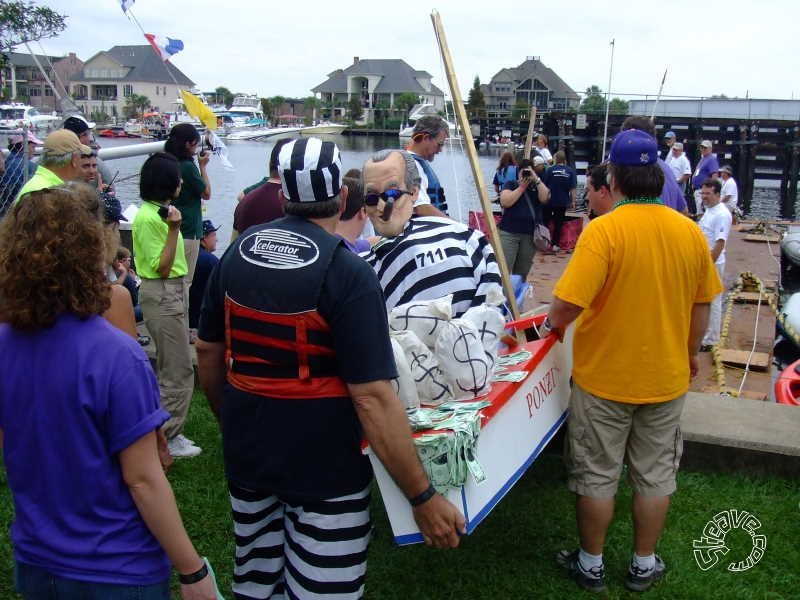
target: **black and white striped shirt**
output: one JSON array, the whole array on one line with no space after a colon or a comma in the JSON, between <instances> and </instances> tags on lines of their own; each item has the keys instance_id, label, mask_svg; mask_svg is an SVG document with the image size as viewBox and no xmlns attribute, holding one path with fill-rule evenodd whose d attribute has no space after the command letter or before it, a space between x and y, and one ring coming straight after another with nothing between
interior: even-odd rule
<instances>
[{"instance_id":1,"label":"black and white striped shirt","mask_svg":"<svg viewBox=\"0 0 800 600\"><path fill-rule=\"evenodd\" d=\"M481 232L470 229L460 223L439 217L412 217L402 233L394 238L381 240L371 251L363 256L376 271L385 295L388 310L411 301L430 300L453 294L453 316L459 316L472 306L478 306L486 300L488 294L494 298L503 298L503 293L498 265L490 242Z\"/></svg>"}]
</instances>

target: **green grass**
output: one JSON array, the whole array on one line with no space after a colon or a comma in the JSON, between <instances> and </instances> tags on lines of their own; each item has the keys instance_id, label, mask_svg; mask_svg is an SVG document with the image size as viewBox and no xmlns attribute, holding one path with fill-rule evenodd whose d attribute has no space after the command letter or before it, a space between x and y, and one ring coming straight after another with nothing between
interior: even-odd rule
<instances>
[{"instance_id":1,"label":"green grass","mask_svg":"<svg viewBox=\"0 0 800 600\"><path fill-rule=\"evenodd\" d=\"M594 597L579 590L552 561L556 550L576 547L573 495L565 489L563 468L557 452L543 454L473 534L463 539L460 549L441 552L421 546L396 547L378 492L373 495L373 517L377 533L370 549L366 597L372 599L514 599ZM646 594L648 599L787 599L800 596L800 517L800 484L786 479L682 472L659 549L668 566L667 580ZM185 432L205 450L197 459L178 461L169 474L187 529L198 550L212 561L225 597L231 598L230 589L233 542L218 430L201 394L196 394ZM694 561L692 541L700 537L706 523L718 512L730 509L750 512L760 520L767 543L766 553L759 563L745 572L727 572L727 563L745 559L750 550L750 536L734 529L726 539L732 551L708 571L702 571ZM618 497L617 516L609 532L605 555L609 598L630 598L622 585L631 547L630 489L623 484ZM6 538L0 545L0 599L13 598L11 549ZM13 514L4 471L0 471L0 517L5 537Z\"/></svg>"}]
</instances>

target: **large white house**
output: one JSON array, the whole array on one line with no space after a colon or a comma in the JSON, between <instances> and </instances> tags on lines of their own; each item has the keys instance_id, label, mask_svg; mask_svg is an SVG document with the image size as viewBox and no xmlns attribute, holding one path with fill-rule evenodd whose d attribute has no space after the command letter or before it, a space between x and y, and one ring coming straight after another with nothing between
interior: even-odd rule
<instances>
[{"instance_id":1,"label":"large white house","mask_svg":"<svg viewBox=\"0 0 800 600\"><path fill-rule=\"evenodd\" d=\"M344 69L339 69L330 73L327 80L313 88L312 92L320 95L321 100L332 108L334 117L342 116L346 114L349 101L353 98L359 98L367 120L372 120L373 112L376 108L395 108L396 99L400 94L411 93L419 99L415 103L433 104L436 111L444 111L444 92L432 83L432 77L428 72L416 70L401 59L361 59L354 57L353 64Z\"/></svg>"},{"instance_id":2,"label":"large white house","mask_svg":"<svg viewBox=\"0 0 800 600\"><path fill-rule=\"evenodd\" d=\"M152 109L164 112L175 110L174 102L179 96L179 89L191 89L195 85L186 75L169 62L162 62L150 45L137 45L133 46L115 46L109 50L99 52L85 62L82 69L71 77L69 85L71 94L76 103L86 116L100 111L112 117L122 117L127 97L133 94L145 96L150 100Z\"/></svg>"}]
</instances>

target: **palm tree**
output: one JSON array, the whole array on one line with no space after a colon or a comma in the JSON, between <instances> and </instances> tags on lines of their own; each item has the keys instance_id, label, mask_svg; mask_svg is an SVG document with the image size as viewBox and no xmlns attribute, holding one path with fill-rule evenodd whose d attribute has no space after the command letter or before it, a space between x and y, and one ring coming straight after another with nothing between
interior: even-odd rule
<instances>
[{"instance_id":1,"label":"palm tree","mask_svg":"<svg viewBox=\"0 0 800 600\"><path fill-rule=\"evenodd\" d=\"M136 94L132 94L127 97L124 109L127 116L132 117L141 117L147 109L151 106L151 102L147 96Z\"/></svg>"}]
</instances>

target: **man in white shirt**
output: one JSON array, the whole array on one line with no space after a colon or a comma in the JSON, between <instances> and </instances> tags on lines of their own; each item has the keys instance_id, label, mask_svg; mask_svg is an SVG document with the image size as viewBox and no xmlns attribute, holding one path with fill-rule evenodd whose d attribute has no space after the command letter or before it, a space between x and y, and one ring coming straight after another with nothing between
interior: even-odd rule
<instances>
[{"instance_id":1,"label":"man in white shirt","mask_svg":"<svg viewBox=\"0 0 800 600\"><path fill-rule=\"evenodd\" d=\"M733 222L737 224L739 215L738 202L738 187L736 182L732 175L732 169L730 165L725 165L720 168L720 173L723 182L721 190L721 201L729 210L733 217Z\"/></svg>"},{"instance_id":2,"label":"man in white shirt","mask_svg":"<svg viewBox=\"0 0 800 600\"><path fill-rule=\"evenodd\" d=\"M675 180L682 189L691 176L691 167L690 162L683 149L683 144L680 142L675 142L671 147L670 151L665 161L675 175Z\"/></svg>"},{"instance_id":3,"label":"man in white shirt","mask_svg":"<svg viewBox=\"0 0 800 600\"><path fill-rule=\"evenodd\" d=\"M719 179L709 178L703 182L701 189L701 196L705 211L698 223L709 245L710 252L721 281L725 282L723 278L726 258L725 247L732 223L731 213L721 202L721 183ZM711 347L719 343L721 327L722 301L722 292L711 301L708 327L702 341L701 351L709 351Z\"/></svg>"}]
</instances>

